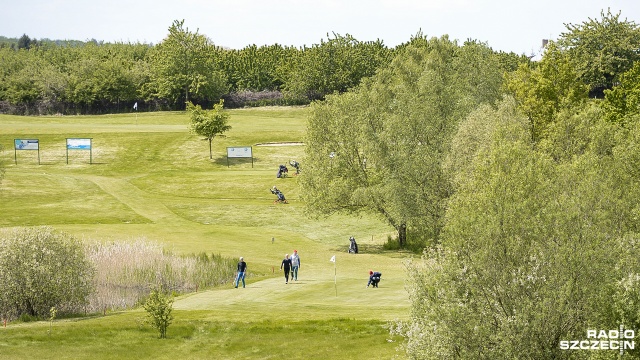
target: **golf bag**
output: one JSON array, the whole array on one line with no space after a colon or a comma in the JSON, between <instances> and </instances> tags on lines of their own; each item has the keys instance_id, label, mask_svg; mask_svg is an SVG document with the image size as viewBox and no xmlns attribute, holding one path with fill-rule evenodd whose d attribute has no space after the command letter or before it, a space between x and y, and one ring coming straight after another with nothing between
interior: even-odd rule
<instances>
[{"instance_id":1,"label":"golf bag","mask_svg":"<svg viewBox=\"0 0 640 360\"><path fill-rule=\"evenodd\" d=\"M270 190L272 194L276 195L277 196L277 200L273 201L276 203L288 203L284 195L280 190L275 187L277 186L272 186L274 187Z\"/></svg>"},{"instance_id":2,"label":"golf bag","mask_svg":"<svg viewBox=\"0 0 640 360\"><path fill-rule=\"evenodd\" d=\"M288 174L288 168L284 165L279 165L279 167L276 178L283 178L287 176Z\"/></svg>"},{"instance_id":3,"label":"golf bag","mask_svg":"<svg viewBox=\"0 0 640 360\"><path fill-rule=\"evenodd\" d=\"M290 160L289 164L294 168L296 169L296 173L293 175L298 175L300 172L300 166L299 162L298 162L294 160Z\"/></svg>"},{"instance_id":4,"label":"golf bag","mask_svg":"<svg viewBox=\"0 0 640 360\"><path fill-rule=\"evenodd\" d=\"M353 236L349 238L350 242L350 244L348 252L350 253L357 254L358 252L358 246L354 237Z\"/></svg>"}]
</instances>

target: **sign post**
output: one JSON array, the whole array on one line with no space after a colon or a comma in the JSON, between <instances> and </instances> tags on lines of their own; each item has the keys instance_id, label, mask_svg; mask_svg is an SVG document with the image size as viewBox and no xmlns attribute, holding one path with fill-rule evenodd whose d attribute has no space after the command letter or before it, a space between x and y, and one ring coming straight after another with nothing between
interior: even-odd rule
<instances>
[{"instance_id":1,"label":"sign post","mask_svg":"<svg viewBox=\"0 0 640 360\"><path fill-rule=\"evenodd\" d=\"M17 150L37 150L38 154L38 163L40 166L39 139L14 139L14 161L17 166Z\"/></svg>"},{"instance_id":2,"label":"sign post","mask_svg":"<svg viewBox=\"0 0 640 360\"><path fill-rule=\"evenodd\" d=\"M90 150L90 164L92 164L92 138L66 138L66 162L68 165L68 158L69 150Z\"/></svg>"},{"instance_id":3,"label":"sign post","mask_svg":"<svg viewBox=\"0 0 640 360\"><path fill-rule=\"evenodd\" d=\"M252 153L252 147L251 146L247 147L227 147L227 164L229 168L229 158L251 158L252 162L252 167L253 169L254 165Z\"/></svg>"}]
</instances>

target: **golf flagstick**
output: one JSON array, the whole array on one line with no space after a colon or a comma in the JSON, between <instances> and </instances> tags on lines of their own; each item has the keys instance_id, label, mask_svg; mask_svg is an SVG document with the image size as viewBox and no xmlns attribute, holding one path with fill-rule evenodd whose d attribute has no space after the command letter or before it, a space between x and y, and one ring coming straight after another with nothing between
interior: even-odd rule
<instances>
[{"instance_id":1,"label":"golf flagstick","mask_svg":"<svg viewBox=\"0 0 640 360\"><path fill-rule=\"evenodd\" d=\"M336 257L334 254L330 260L330 261L334 263L334 284L336 296L337 298L337 270Z\"/></svg>"},{"instance_id":2,"label":"golf flagstick","mask_svg":"<svg viewBox=\"0 0 640 360\"><path fill-rule=\"evenodd\" d=\"M136 117L135 124L137 125L138 114L137 112L138 104L136 101L133 107L133 108L135 111Z\"/></svg>"}]
</instances>

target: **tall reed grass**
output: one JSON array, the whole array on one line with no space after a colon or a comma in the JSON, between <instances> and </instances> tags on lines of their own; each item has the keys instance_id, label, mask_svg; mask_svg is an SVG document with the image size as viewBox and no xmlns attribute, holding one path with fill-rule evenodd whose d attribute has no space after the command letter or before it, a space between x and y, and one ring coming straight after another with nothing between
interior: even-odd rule
<instances>
[{"instance_id":1,"label":"tall reed grass","mask_svg":"<svg viewBox=\"0 0 640 360\"><path fill-rule=\"evenodd\" d=\"M184 293L196 291L233 281L235 273L235 261L218 255L202 253L188 256L179 256L166 251L158 244L142 238L131 241L123 241L104 243L87 243L86 252L88 258L94 265L96 270L95 283L95 292L90 296L86 311L91 313L125 309L134 307L147 297L151 288L158 287L173 293Z\"/></svg>"}]
</instances>

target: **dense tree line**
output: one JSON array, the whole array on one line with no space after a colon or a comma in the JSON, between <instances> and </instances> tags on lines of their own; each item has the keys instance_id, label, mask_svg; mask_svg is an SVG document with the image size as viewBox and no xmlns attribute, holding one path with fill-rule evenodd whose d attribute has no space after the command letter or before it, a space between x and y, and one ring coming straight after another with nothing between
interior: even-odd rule
<instances>
[{"instance_id":1,"label":"dense tree line","mask_svg":"<svg viewBox=\"0 0 640 360\"><path fill-rule=\"evenodd\" d=\"M137 101L139 110L184 109L188 100L208 107L224 98L228 107L241 106L252 102L256 104L291 104L308 103L335 92L343 92L359 83L361 79L373 75L378 68L388 63L393 51L380 42L361 42L348 35L344 36L336 34L317 45L299 48L276 45L261 46L251 45L239 50L229 50L217 46L203 34L189 30L182 21L176 21L170 26L168 36L158 45L142 44L106 43L91 41L85 43L38 41L24 35L15 43L2 42L0 49L0 112L22 114L64 114L117 112L130 111Z\"/></svg>"},{"instance_id":2,"label":"dense tree line","mask_svg":"<svg viewBox=\"0 0 640 360\"><path fill-rule=\"evenodd\" d=\"M396 53L391 63L353 89L313 104L309 121L304 174L300 178L309 212L323 214L339 211L375 211L396 229L400 246L426 249L420 259L408 263L408 285L412 306L410 321L398 323L394 331L405 336L407 354L414 359L593 359L640 358L640 349L590 351L562 349L561 341L608 340L587 338L587 330L634 329L636 346L640 338L640 225L639 221L640 165L640 26L617 15L603 12L600 18L569 26L557 41L551 42L538 63L519 62L494 53L484 44L469 42L459 44L446 38L416 38Z\"/></svg>"}]
</instances>

